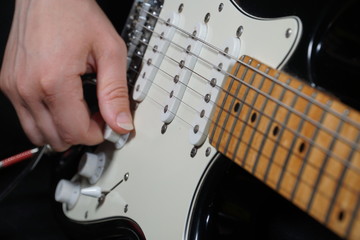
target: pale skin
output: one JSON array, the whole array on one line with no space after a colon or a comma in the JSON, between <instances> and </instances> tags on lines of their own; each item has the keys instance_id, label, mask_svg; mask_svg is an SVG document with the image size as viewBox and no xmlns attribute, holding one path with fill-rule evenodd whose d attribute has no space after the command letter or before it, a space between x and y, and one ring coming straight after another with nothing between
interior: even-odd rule
<instances>
[{"instance_id":1,"label":"pale skin","mask_svg":"<svg viewBox=\"0 0 360 240\"><path fill-rule=\"evenodd\" d=\"M133 129L132 119L129 108L128 92L126 80L126 46L106 16L94 0L17 0L12 26L5 52L0 77L0 88L6 94L13 104L25 133L34 144L40 146L48 144L56 151L63 151L76 144L94 145L103 142L103 135L104 121L114 130L119 133L127 133ZM101 115L91 115L83 98L82 82L80 76L88 72L97 72L97 95Z\"/></svg>"}]
</instances>

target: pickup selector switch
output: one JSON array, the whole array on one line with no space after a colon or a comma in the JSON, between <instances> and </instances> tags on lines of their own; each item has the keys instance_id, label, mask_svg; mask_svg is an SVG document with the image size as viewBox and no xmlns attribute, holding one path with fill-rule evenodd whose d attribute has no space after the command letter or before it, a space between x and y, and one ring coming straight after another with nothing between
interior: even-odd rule
<instances>
[{"instance_id":1,"label":"pickup selector switch","mask_svg":"<svg viewBox=\"0 0 360 240\"><path fill-rule=\"evenodd\" d=\"M79 164L79 175L80 175L87 178L90 184L95 184L99 179L100 178L105 166L106 159L105 154L101 152L96 154L87 152L81 157Z\"/></svg>"}]
</instances>

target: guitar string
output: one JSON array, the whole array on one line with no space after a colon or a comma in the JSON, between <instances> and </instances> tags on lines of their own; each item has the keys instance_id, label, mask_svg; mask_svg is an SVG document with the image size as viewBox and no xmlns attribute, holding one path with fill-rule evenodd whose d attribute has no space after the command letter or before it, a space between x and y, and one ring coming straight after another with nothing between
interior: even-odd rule
<instances>
[{"instance_id":1,"label":"guitar string","mask_svg":"<svg viewBox=\"0 0 360 240\"><path fill-rule=\"evenodd\" d=\"M310 123L316 127L323 130L335 138L342 141L353 148L360 150L360 146L353 142L347 139L342 136L337 132L325 127L297 110L292 108L281 102L277 99L260 90L245 82L243 82L238 78L230 73L218 68L219 67L203 58L198 55L194 54L187 50L183 47L176 43L164 37L161 38L165 40L187 52L191 53L194 56L216 69L228 76L233 78L239 81L246 86L259 94L260 94L272 101L278 104L284 108ZM256 73L262 72L250 65L241 61L236 61L239 63L249 68L248 66L251 66L250 70L256 69ZM284 88L288 90L290 86L278 80L273 81L278 84L282 87L285 86L289 86ZM277 79L272 77L271 78L267 77L271 76L265 73L263 74L259 74L270 80ZM298 90L294 89L293 91L296 95L302 97L300 96L304 94ZM143 26L143 28L156 34L160 37L160 34ZM344 117L347 112L346 110L340 119L345 122ZM326 109L322 109L328 113L331 111L328 111L329 107L327 105ZM229 93L229 92L221 88L224 92ZM227 54L230 58L234 59L234 58ZM315 89L315 91L320 92L319 90ZM141 43L146 44L145 41ZM162 53L165 57L167 55ZM193 70L189 69L190 71L194 72ZM314 103L313 100L309 102Z\"/></svg>"},{"instance_id":2,"label":"guitar string","mask_svg":"<svg viewBox=\"0 0 360 240\"><path fill-rule=\"evenodd\" d=\"M317 144L311 139L289 128L281 122L263 113L260 114L267 116L270 119L277 123L285 129L291 132L298 137L306 141L313 146L318 148L319 149L324 153L336 159L340 162L346 167L356 169L359 173L358 167L350 165L352 164L352 163L345 160L324 148L324 147L320 146ZM206 81L209 82L210 80L198 73L190 69L186 66L183 66L186 68L193 73L194 73ZM204 97L203 95L190 87L181 82L179 83L183 84L186 88L190 89L202 97ZM159 51L157 52L161 54L178 64L180 63L171 57ZM260 110L248 104L249 103L243 102L243 104L244 104L258 111ZM233 95L233 94L221 88L220 89L222 90L235 98L237 97ZM215 102L211 101L213 104L221 108L221 107L216 104ZM147 45L151 48L153 47L149 44L145 43L142 43ZM226 110L226 112L227 112L234 117L234 115L230 112ZM159 69L160 68L152 64L155 67ZM242 80L237 78L235 78L240 81ZM355 149L356 145L354 145ZM219 86L215 86L218 87L219 89ZM242 102L241 100L238 101ZM210 121L212 120L207 119ZM178 100L181 101L181 99Z\"/></svg>"},{"instance_id":3,"label":"guitar string","mask_svg":"<svg viewBox=\"0 0 360 240\"><path fill-rule=\"evenodd\" d=\"M146 14L156 18L161 21L165 24L173 27L177 30L182 32L188 36L193 38L201 42L211 48L224 55L229 57L234 60L238 63L240 63L246 66L261 75L271 80L285 88L290 91L298 95L306 100L331 113L343 121L351 124L355 126L360 130L360 123L357 122L349 118L343 116L342 114L335 111L331 108L330 109L327 105L317 101L306 95L305 95L301 92L282 82L272 76L267 74L267 73L261 71L235 57L228 54L223 50L215 46L210 43L203 40L195 36L183 29L153 14L143 9L142 9ZM146 30L152 31L154 31L148 28L147 28L143 25Z\"/></svg>"},{"instance_id":4,"label":"guitar string","mask_svg":"<svg viewBox=\"0 0 360 240\"><path fill-rule=\"evenodd\" d=\"M304 180L307 180L302 178L298 179L297 174L285 168L285 172L289 174L294 177L297 181L302 183L307 186L311 188L312 184ZM352 188L352 186L346 183L342 183L343 187L353 194L359 194L359 190ZM163 109L164 105L158 101L153 97L147 94L147 98L153 102L158 106L160 110L159 113ZM183 118L177 114L172 112L172 114L181 121L190 126L189 131L193 127L192 124L187 121ZM159 89L164 92L164 96L168 96L169 92L157 83L153 82L153 86L155 86ZM322 174L335 181L337 181L337 179L326 171ZM189 104L184 101L180 100L185 105L191 109L196 113L200 113L195 109ZM254 150L258 150L252 146L244 140L238 139L248 147ZM331 199L331 196L329 196L324 192L320 188L319 194L326 198ZM274 180L269 177L265 183L271 183L277 184ZM283 166L275 161L273 161L272 164L280 168ZM314 169L319 170L317 166L312 163L309 163L308 166L312 166ZM265 134L254 128L250 124L250 127L264 136ZM270 158L263 153L258 153L259 155L268 159ZM170 75L160 68L159 70L171 77ZM245 166L252 167L248 162L245 162ZM131 70L139 73L137 70L132 68ZM232 134L223 128L230 136ZM242 120L241 121L245 124L249 125ZM300 158L297 153L293 153ZM128 84L132 87L135 85ZM257 175L258 178L261 179L260 176ZM337 206L338 204L336 201L335 205ZM289 151L293 151L290 148ZM308 202L302 202L305 204ZM282 188L281 188L283 190L287 190ZM292 192L288 192L289 194ZM274 141L273 139L270 140ZM285 148L287 147L282 146Z\"/></svg>"}]
</instances>

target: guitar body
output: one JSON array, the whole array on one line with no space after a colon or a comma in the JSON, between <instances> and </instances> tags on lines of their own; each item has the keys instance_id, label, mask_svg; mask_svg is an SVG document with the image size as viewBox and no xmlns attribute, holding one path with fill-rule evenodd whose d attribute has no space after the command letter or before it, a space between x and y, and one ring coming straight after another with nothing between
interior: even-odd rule
<instances>
[{"instance_id":1,"label":"guitar body","mask_svg":"<svg viewBox=\"0 0 360 240\"><path fill-rule=\"evenodd\" d=\"M262 1L240 1L241 5L234 1L202 0L197 1L187 0L180 1L172 0L165 0L156 24L142 59L142 68L137 70L136 78L129 80L130 85L135 84L133 91L136 96L136 85L143 75L147 59L156 59L154 48L162 40L157 35L168 26L160 20L171 18L171 24L176 25L177 30L170 38L172 43L162 51L166 56L159 62L150 86L134 104L134 118L135 130L121 149L116 149L113 143L106 142L97 147L93 153L104 153L106 157L105 167L100 178L95 184L91 184L85 179L76 174L70 178L84 188L96 185L104 191L110 191L102 201L97 198L81 195L74 206L70 209L63 203L63 212L69 221L85 228L97 225L106 230L112 226L116 229L127 229L132 239L164 240L173 239L195 239L198 229L194 226L205 225L198 221L205 216L201 205L206 199L211 189L209 182L216 182L216 177L208 177L210 172L214 176L225 169L217 164L226 160L208 140L194 140L194 123L201 112L208 83L204 78L211 79L215 70L208 62L218 65L219 53L210 46L223 50L229 46L232 56L237 59L244 55L248 55L265 63L272 68L281 69L317 84L323 85L319 79L322 75L310 74L314 63L321 70L321 57L309 58L309 52L317 51L310 47L311 43L323 43L317 39L325 35L315 35L316 30L323 27L321 20L316 27L307 20L303 20L291 6L281 7L282 1L272 1L272 4ZM184 93L178 97L181 101L172 118L164 115L174 83L173 78L176 74L182 74L183 68L178 66L183 57L191 58L190 54L186 55L186 48L191 38L185 34L195 30L204 33L201 37L208 45L199 41L191 42L199 45L199 58L191 59L194 65L186 67L191 71ZM229 71L234 67L235 61L231 60L224 70ZM119 226L105 224L108 222L120 222ZM347 100L355 105L354 97L350 96ZM269 9L259 4L270 4ZM258 7L261 11L255 12Z\"/></svg>"}]
</instances>

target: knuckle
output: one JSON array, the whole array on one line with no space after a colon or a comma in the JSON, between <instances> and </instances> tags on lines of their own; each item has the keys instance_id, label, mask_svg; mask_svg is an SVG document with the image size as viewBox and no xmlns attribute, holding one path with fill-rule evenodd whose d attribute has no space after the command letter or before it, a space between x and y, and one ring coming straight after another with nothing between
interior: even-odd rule
<instances>
[{"instance_id":1,"label":"knuckle","mask_svg":"<svg viewBox=\"0 0 360 240\"><path fill-rule=\"evenodd\" d=\"M57 152L61 152L65 151L70 148L71 145L69 145L65 143L59 143L57 144L50 144L51 148L55 151Z\"/></svg>"},{"instance_id":2,"label":"knuckle","mask_svg":"<svg viewBox=\"0 0 360 240\"><path fill-rule=\"evenodd\" d=\"M127 99L128 94L128 90L126 85L123 85L122 85L114 82L110 83L106 86L105 87L103 92L102 93L103 97L106 102L110 102L114 100L121 99Z\"/></svg>"},{"instance_id":3,"label":"knuckle","mask_svg":"<svg viewBox=\"0 0 360 240\"><path fill-rule=\"evenodd\" d=\"M28 100L29 100L34 97L34 94L31 87L30 87L26 84L17 84L16 87L18 93L21 98L27 101Z\"/></svg>"},{"instance_id":4,"label":"knuckle","mask_svg":"<svg viewBox=\"0 0 360 240\"><path fill-rule=\"evenodd\" d=\"M64 144L69 145L75 145L79 143L76 139L82 137L78 135L78 133L75 134L71 132L67 131L62 131L60 134L62 140Z\"/></svg>"},{"instance_id":5,"label":"knuckle","mask_svg":"<svg viewBox=\"0 0 360 240\"><path fill-rule=\"evenodd\" d=\"M39 84L40 90L44 95L45 96L53 96L56 91L56 80L55 82L52 78L46 77L42 77L41 79L40 77Z\"/></svg>"}]
</instances>

